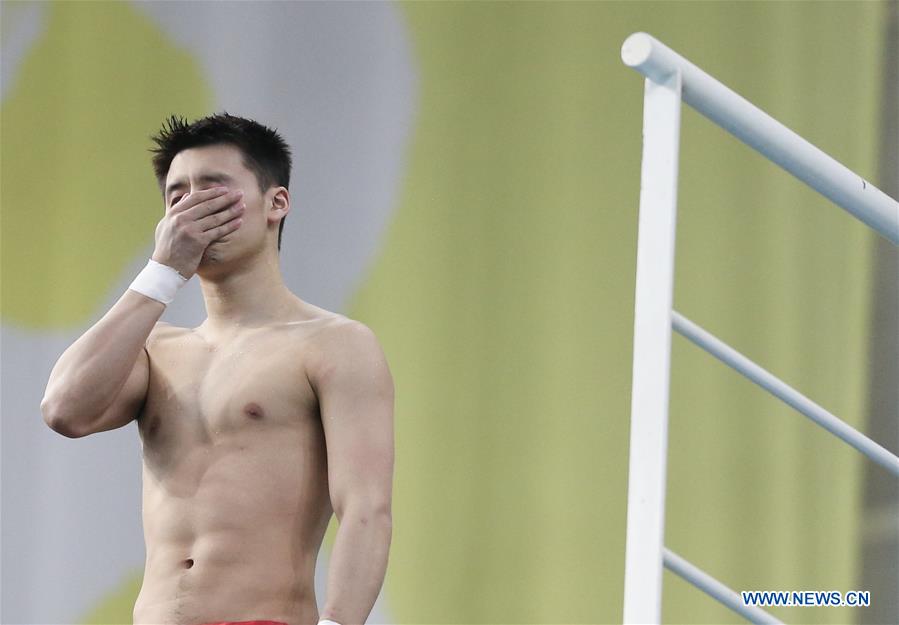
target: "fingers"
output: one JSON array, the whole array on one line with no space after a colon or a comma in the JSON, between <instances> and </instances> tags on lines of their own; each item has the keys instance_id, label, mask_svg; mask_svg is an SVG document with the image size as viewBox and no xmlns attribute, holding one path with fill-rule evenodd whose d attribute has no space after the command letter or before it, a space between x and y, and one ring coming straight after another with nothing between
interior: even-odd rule
<instances>
[{"instance_id":1,"label":"fingers","mask_svg":"<svg viewBox=\"0 0 899 625\"><path fill-rule=\"evenodd\" d=\"M229 190L225 187L214 187L216 188L206 189L185 194L179 201L172 206L170 212L171 214L183 212L207 200L225 195Z\"/></svg>"},{"instance_id":2,"label":"fingers","mask_svg":"<svg viewBox=\"0 0 899 625\"><path fill-rule=\"evenodd\" d=\"M206 217L223 209L236 202L242 197L243 193L240 189L203 199L182 211L185 215L185 218L194 221L199 221Z\"/></svg>"},{"instance_id":3,"label":"fingers","mask_svg":"<svg viewBox=\"0 0 899 625\"><path fill-rule=\"evenodd\" d=\"M204 232L204 235L208 237L209 241L214 241L238 229L242 222L242 217L238 217L229 220L229 221L219 226L213 228Z\"/></svg>"},{"instance_id":4,"label":"fingers","mask_svg":"<svg viewBox=\"0 0 899 625\"><path fill-rule=\"evenodd\" d=\"M229 191L225 186L190 193L181 198L172 208L166 218L186 232L193 232L192 236L206 245L210 242L226 235L240 227L245 206L241 199L243 194L242 190Z\"/></svg>"},{"instance_id":5,"label":"fingers","mask_svg":"<svg viewBox=\"0 0 899 625\"><path fill-rule=\"evenodd\" d=\"M245 204L241 201L236 203L225 209L210 214L203 218L198 220L197 222L201 230L205 232L218 227L242 215L245 209Z\"/></svg>"}]
</instances>

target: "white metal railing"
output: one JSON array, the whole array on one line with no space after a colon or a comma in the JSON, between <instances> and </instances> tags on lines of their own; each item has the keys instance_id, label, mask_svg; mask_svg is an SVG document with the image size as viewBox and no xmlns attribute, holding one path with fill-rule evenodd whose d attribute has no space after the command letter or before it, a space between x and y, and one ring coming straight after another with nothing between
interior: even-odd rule
<instances>
[{"instance_id":1,"label":"white metal railing","mask_svg":"<svg viewBox=\"0 0 899 625\"><path fill-rule=\"evenodd\" d=\"M624 605L624 623L660 623L661 612L662 573L663 565L754 623L780 622L760 609L744 606L735 592L664 547L665 492L671 339L672 328L898 476L899 458L672 309L681 101L687 104L884 236L895 245L899 245L899 203L767 114L646 33L634 33L625 40L621 52L623 62L645 75L643 133L636 283Z\"/></svg>"}]
</instances>

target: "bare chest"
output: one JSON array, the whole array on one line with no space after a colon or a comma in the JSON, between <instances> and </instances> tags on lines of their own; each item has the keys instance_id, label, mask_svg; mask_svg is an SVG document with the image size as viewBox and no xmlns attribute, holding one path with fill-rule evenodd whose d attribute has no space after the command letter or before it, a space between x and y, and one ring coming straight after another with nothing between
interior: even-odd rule
<instances>
[{"instance_id":1,"label":"bare chest","mask_svg":"<svg viewBox=\"0 0 899 625\"><path fill-rule=\"evenodd\" d=\"M191 331L184 331L149 343L150 371L147 399L139 421L144 449L153 453L161 460L168 454L203 446L215 446L236 438L251 440L285 429L296 432L320 426L317 399L306 375L303 340L278 332L259 332L217 344L207 342Z\"/></svg>"},{"instance_id":2,"label":"bare chest","mask_svg":"<svg viewBox=\"0 0 899 625\"><path fill-rule=\"evenodd\" d=\"M262 330L225 342L211 343L189 329L170 329L147 342L150 364L147 398L138 424L143 446L143 513L149 560L166 563L160 571L172 565L172 553L191 553L183 557L211 561L233 557L235 545L251 545L266 554L293 535L304 537L303 544L315 544L328 516L325 441L315 394L306 375L306 343L294 333ZM268 518L265 532L258 531L258 516L263 510ZM215 538L229 535L228 550Z\"/></svg>"}]
</instances>

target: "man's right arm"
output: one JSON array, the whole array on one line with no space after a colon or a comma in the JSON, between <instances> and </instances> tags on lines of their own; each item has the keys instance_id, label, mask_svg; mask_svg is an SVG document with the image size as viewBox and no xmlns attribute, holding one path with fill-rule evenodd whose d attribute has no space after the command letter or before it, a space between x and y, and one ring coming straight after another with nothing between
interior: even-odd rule
<instances>
[{"instance_id":1,"label":"man's right arm","mask_svg":"<svg viewBox=\"0 0 899 625\"><path fill-rule=\"evenodd\" d=\"M123 426L136 418L146 397L149 375L149 360L145 344L166 307L165 303L141 293L153 294L157 289L131 290L139 287L135 282L110 310L63 353L52 370L41 406L44 421L56 432L74 438ZM151 260L166 267L155 266L155 270L177 271L182 279L189 278L195 273L205 248L213 241L240 227L242 209L239 192L229 193L224 187L190 193L168 209L156 230L156 249Z\"/></svg>"},{"instance_id":2,"label":"man's right arm","mask_svg":"<svg viewBox=\"0 0 899 625\"><path fill-rule=\"evenodd\" d=\"M47 425L60 434L74 438L123 426L136 418L146 396L149 374L149 360L145 348L147 338L165 309L165 304L129 289L103 317L64 352L52 370L41 406L42 414Z\"/></svg>"}]
</instances>

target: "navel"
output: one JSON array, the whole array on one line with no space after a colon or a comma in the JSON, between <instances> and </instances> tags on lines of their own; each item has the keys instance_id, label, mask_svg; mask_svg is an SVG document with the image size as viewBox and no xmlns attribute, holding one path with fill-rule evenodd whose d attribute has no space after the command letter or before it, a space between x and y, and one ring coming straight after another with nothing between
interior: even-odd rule
<instances>
[{"instance_id":1,"label":"navel","mask_svg":"<svg viewBox=\"0 0 899 625\"><path fill-rule=\"evenodd\" d=\"M262 407L258 404L254 402L250 402L244 406L244 413L251 418L256 419L260 419L264 417L264 413Z\"/></svg>"},{"instance_id":2,"label":"navel","mask_svg":"<svg viewBox=\"0 0 899 625\"><path fill-rule=\"evenodd\" d=\"M191 558L189 558L184 561L184 564L185 568L191 568L194 564L194 560Z\"/></svg>"}]
</instances>

